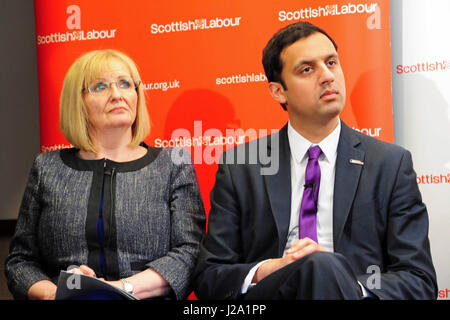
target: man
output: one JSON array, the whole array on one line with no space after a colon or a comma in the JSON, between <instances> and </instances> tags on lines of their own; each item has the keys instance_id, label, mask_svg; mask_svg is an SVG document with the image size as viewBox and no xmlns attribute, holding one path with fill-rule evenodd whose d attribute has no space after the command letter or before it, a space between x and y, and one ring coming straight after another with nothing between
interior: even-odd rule
<instances>
[{"instance_id":1,"label":"man","mask_svg":"<svg viewBox=\"0 0 450 320\"><path fill-rule=\"evenodd\" d=\"M326 32L309 23L299 22L282 29L272 37L263 52L263 62L271 94L288 112L290 122L276 134L250 143L232 151L245 151L248 158L254 147L267 148L271 158L279 156L279 170L273 175L261 175L262 161L255 164L220 163L211 197L208 232L203 242L195 275L195 293L199 299L359 299L367 297L383 299L434 299L437 294L436 277L430 253L428 234L428 216L417 185L410 153L403 148L382 142L352 130L341 121L339 115L345 104L345 83L335 43ZM221 159L229 161L228 152Z\"/></svg>"}]
</instances>

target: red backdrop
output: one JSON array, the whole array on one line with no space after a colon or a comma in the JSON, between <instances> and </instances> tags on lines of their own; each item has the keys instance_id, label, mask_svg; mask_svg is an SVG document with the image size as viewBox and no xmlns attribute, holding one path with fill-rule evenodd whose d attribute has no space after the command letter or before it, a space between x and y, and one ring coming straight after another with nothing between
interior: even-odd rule
<instances>
[{"instance_id":1,"label":"red backdrop","mask_svg":"<svg viewBox=\"0 0 450 320\"><path fill-rule=\"evenodd\" d=\"M271 36L281 27L299 20L307 20L326 30L336 41L347 84L347 103L340 117L350 126L389 142L393 141L389 9L389 0L367 1L340 1L287 0L280 2L255 0L241 1L177 1L173 0L159 1L131 0L126 2L106 0L35 0L36 34L38 62L41 144L41 152L62 148L69 145L59 130L59 97L65 73L76 58L90 50L112 48L127 53L138 65L147 92L147 104L152 122L152 131L145 141L152 146L168 143L174 129L186 128L193 137L208 136L207 129L216 128L225 136L227 128L258 129L279 129L287 122L287 114L269 95L261 61L263 48ZM197 158L195 162L205 207L209 210L209 193L213 185L217 164L208 164ZM194 129L194 121L199 121L201 128Z\"/></svg>"}]
</instances>

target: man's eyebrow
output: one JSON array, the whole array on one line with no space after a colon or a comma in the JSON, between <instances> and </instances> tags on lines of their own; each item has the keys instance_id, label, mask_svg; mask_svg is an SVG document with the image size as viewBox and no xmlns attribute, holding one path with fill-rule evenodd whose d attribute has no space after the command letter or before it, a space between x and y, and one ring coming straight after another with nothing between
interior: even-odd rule
<instances>
[{"instance_id":1,"label":"man's eyebrow","mask_svg":"<svg viewBox=\"0 0 450 320\"><path fill-rule=\"evenodd\" d=\"M332 58L338 58L338 54L336 53L332 53L330 54L325 56L321 59L303 59L298 62L294 67L293 69L296 70L303 65L308 65L313 64L318 60L322 60L326 61Z\"/></svg>"}]
</instances>

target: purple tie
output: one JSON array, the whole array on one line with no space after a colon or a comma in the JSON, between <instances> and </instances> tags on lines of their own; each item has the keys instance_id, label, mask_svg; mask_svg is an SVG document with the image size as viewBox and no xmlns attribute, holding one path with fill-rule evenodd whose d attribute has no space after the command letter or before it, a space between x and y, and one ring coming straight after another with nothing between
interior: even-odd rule
<instances>
[{"instance_id":1,"label":"purple tie","mask_svg":"<svg viewBox=\"0 0 450 320\"><path fill-rule=\"evenodd\" d=\"M299 239L307 237L317 242L316 216L317 212L318 197L321 173L318 159L322 151L319 146L311 146L308 150L309 160L306 169L304 191L300 209L299 226Z\"/></svg>"}]
</instances>

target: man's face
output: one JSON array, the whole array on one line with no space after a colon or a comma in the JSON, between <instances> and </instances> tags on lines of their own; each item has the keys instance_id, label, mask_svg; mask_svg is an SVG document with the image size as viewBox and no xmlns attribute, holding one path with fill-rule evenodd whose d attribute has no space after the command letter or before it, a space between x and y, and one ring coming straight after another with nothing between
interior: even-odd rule
<instances>
[{"instance_id":1,"label":"man's face","mask_svg":"<svg viewBox=\"0 0 450 320\"><path fill-rule=\"evenodd\" d=\"M281 53L280 57L283 63L283 67L281 76L286 86L286 90L279 83L277 89L277 94L274 95L273 88L271 88L272 94L277 101L286 105L290 120L295 123L306 125L323 124L328 123L337 117L344 107L346 94L345 89L345 82L343 73L337 53L332 43L326 36L321 33L314 33L308 37L299 40L284 49Z\"/></svg>"}]
</instances>

